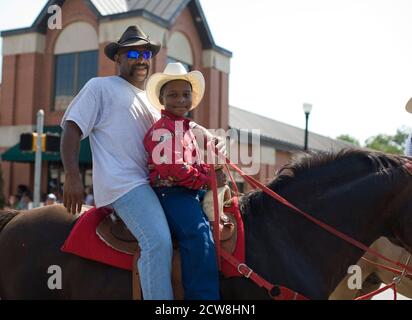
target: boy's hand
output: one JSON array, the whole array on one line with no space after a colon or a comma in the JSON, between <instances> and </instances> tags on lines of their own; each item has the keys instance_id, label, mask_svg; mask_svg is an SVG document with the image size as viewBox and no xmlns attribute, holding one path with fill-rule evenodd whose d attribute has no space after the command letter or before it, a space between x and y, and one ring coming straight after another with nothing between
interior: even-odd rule
<instances>
[{"instance_id":1,"label":"boy's hand","mask_svg":"<svg viewBox=\"0 0 412 320\"><path fill-rule=\"evenodd\" d=\"M216 137L218 136L214 137L215 145L217 149L222 155L227 156L226 143L225 139L220 137Z\"/></svg>"},{"instance_id":2,"label":"boy's hand","mask_svg":"<svg viewBox=\"0 0 412 320\"><path fill-rule=\"evenodd\" d=\"M216 171L217 186L218 188L221 187L225 186L227 183L227 177L226 175L222 169L220 169Z\"/></svg>"},{"instance_id":3,"label":"boy's hand","mask_svg":"<svg viewBox=\"0 0 412 320\"><path fill-rule=\"evenodd\" d=\"M205 128L196 123L193 131L196 137L196 139L200 139L198 140L204 139L206 142L204 142L204 146L206 147L207 142L211 140L214 140L217 150L225 156L227 156L226 145L226 139L225 137L215 136L213 135Z\"/></svg>"}]
</instances>

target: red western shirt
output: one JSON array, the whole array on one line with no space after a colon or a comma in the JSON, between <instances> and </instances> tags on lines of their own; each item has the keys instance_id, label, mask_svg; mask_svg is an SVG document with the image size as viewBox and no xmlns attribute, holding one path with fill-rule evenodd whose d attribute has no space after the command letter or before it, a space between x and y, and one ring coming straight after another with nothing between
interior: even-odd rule
<instances>
[{"instance_id":1,"label":"red western shirt","mask_svg":"<svg viewBox=\"0 0 412 320\"><path fill-rule=\"evenodd\" d=\"M210 167L201 161L201 152L194 135L191 129L196 125L190 119L176 116L165 110L161 110L161 118L149 129L144 138L144 145L148 155L149 176L151 185L155 187L160 187L183 186L192 189L200 189L209 187L211 183L211 179L209 176Z\"/></svg>"}]
</instances>

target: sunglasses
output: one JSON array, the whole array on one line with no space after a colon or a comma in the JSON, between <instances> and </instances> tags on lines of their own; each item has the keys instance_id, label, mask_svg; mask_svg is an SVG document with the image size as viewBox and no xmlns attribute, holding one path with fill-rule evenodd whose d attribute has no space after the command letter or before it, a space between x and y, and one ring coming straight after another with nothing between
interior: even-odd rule
<instances>
[{"instance_id":1,"label":"sunglasses","mask_svg":"<svg viewBox=\"0 0 412 320\"><path fill-rule=\"evenodd\" d=\"M152 52L148 50L143 51L131 50L127 52L127 57L130 59L136 59L136 60L140 58L141 56L144 60L148 60L151 59L152 55Z\"/></svg>"}]
</instances>

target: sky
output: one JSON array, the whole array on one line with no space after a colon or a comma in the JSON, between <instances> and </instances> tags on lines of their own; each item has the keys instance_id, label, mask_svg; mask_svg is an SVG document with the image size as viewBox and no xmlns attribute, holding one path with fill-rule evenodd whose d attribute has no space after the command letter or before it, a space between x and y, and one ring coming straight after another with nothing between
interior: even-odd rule
<instances>
[{"instance_id":1,"label":"sky","mask_svg":"<svg viewBox=\"0 0 412 320\"><path fill-rule=\"evenodd\" d=\"M204 12L215 43L233 53L229 83L229 101L230 105L254 112L301 128L305 128L305 117L302 107L304 102L312 104L313 108L309 118L309 130L333 138L342 134L349 134L363 143L367 138L379 134L395 135L397 128L412 128L412 114L405 113L405 104L412 96L412 1L406 0L200 0ZM0 30L30 26L47 0L0 0Z\"/></svg>"}]
</instances>

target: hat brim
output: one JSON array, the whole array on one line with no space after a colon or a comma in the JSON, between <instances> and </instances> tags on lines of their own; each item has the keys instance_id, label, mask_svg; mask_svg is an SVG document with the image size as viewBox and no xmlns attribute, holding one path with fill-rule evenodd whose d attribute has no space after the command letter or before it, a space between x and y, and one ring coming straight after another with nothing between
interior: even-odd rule
<instances>
[{"instance_id":1,"label":"hat brim","mask_svg":"<svg viewBox=\"0 0 412 320\"><path fill-rule=\"evenodd\" d=\"M160 42L151 42L153 41L148 42L143 40L137 40L139 41L134 41L130 43L125 44L121 44L114 42L112 42L105 46L104 51L105 54L110 60L115 61L114 57L118 50L125 47L129 47L144 46L148 48L152 53L152 58L156 56L160 50L161 46Z\"/></svg>"},{"instance_id":2,"label":"hat brim","mask_svg":"<svg viewBox=\"0 0 412 320\"><path fill-rule=\"evenodd\" d=\"M146 87L146 94L148 99L151 104L159 110L164 109L164 106L160 103L159 99L160 91L163 85L170 81L177 80L183 80L187 81L191 84L192 88L192 106L190 110L194 109L198 106L202 99L205 91L205 81L203 76L201 72L197 71L192 71L184 75L170 75L162 73L156 73L149 77Z\"/></svg>"},{"instance_id":3,"label":"hat brim","mask_svg":"<svg viewBox=\"0 0 412 320\"><path fill-rule=\"evenodd\" d=\"M412 113L412 98L410 98L405 107L405 108L407 112Z\"/></svg>"}]
</instances>

